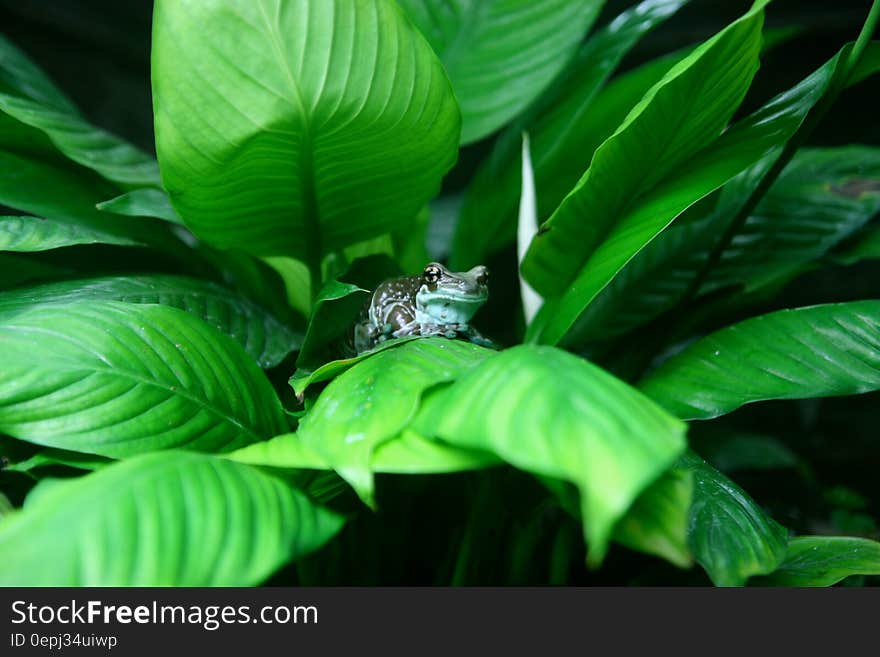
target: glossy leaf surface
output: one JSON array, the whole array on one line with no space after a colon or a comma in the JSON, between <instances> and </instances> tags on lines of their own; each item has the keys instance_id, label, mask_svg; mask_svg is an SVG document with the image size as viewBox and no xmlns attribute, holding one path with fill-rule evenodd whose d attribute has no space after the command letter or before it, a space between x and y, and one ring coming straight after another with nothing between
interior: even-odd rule
<instances>
[{"instance_id":1,"label":"glossy leaf surface","mask_svg":"<svg viewBox=\"0 0 880 657\"><path fill-rule=\"evenodd\" d=\"M70 246L88 244L111 244L127 246L137 245L138 243L128 238L111 234L63 221L31 216L0 216L0 251L25 252L45 251Z\"/></svg>"},{"instance_id":2,"label":"glossy leaf surface","mask_svg":"<svg viewBox=\"0 0 880 657\"><path fill-rule=\"evenodd\" d=\"M220 247L237 247L259 255L286 255L317 264L323 254L406 225L439 188L440 180L455 161L461 120L452 90L438 58L394 1L254 0L184 2L161 0L155 6L152 59L153 91L157 149L164 185L177 212L198 236Z\"/></svg>"},{"instance_id":3,"label":"glossy leaf surface","mask_svg":"<svg viewBox=\"0 0 880 657\"><path fill-rule=\"evenodd\" d=\"M74 303L41 306L0 314L0 360L4 365L0 378L0 431L23 440L51 447L118 457L170 447L183 447L203 451L226 451L284 432L287 423L279 402L266 377L239 345L192 315L173 308L102 301Z\"/></svg>"},{"instance_id":4,"label":"glossy leaf surface","mask_svg":"<svg viewBox=\"0 0 880 657\"><path fill-rule=\"evenodd\" d=\"M248 299L214 283L181 276L151 274L138 276L124 276L83 279L48 284L6 292L0 300L0 314L12 309L38 305L96 301L118 301L136 304L157 304L181 309L201 319L235 340L264 368L274 367L302 343L302 335L282 324L267 311Z\"/></svg>"},{"instance_id":5,"label":"glossy leaf surface","mask_svg":"<svg viewBox=\"0 0 880 657\"><path fill-rule=\"evenodd\" d=\"M785 556L787 540L787 530L772 519L738 486L695 454L689 451L681 460L679 466L693 473L694 495L690 514L688 542L697 561L717 586L742 586L750 576L769 573L775 570Z\"/></svg>"},{"instance_id":6,"label":"glossy leaf surface","mask_svg":"<svg viewBox=\"0 0 880 657\"><path fill-rule=\"evenodd\" d=\"M852 575L880 575L880 543L865 538L836 536L804 536L794 538L789 542L785 557L778 569L766 577L756 578L755 583L764 585L809 587L830 586Z\"/></svg>"},{"instance_id":7,"label":"glossy leaf surface","mask_svg":"<svg viewBox=\"0 0 880 657\"><path fill-rule=\"evenodd\" d=\"M366 503L373 504L372 462L375 450L382 444L396 438L415 416L423 393L427 388L456 378L491 354L491 350L466 342L441 338L421 338L372 354L334 379L321 394L299 426L298 435L308 448L319 454L341 476L352 485Z\"/></svg>"},{"instance_id":8,"label":"glossy leaf surface","mask_svg":"<svg viewBox=\"0 0 880 657\"><path fill-rule=\"evenodd\" d=\"M590 544L590 561L597 565L604 555L613 527L642 491L667 470L684 448L685 427L635 390L598 367L555 348L520 346L496 354L449 386L427 398L414 430L462 447L490 452L516 467L538 475L560 478L576 484L580 491L585 534Z\"/></svg>"},{"instance_id":9,"label":"glossy leaf surface","mask_svg":"<svg viewBox=\"0 0 880 657\"><path fill-rule=\"evenodd\" d=\"M528 130L537 191L537 212L539 221L547 220L588 166L594 150L611 134L641 98L682 56L664 57L627 72L606 85L609 76L626 54L644 34L673 13L683 2L679 0L647 0L623 13L588 39L558 80L541 97L537 105L503 132L475 174L466 192L455 234L451 261L454 268L465 269L481 263L488 256L514 239L521 178L518 162L522 130Z\"/></svg>"},{"instance_id":10,"label":"glossy leaf surface","mask_svg":"<svg viewBox=\"0 0 880 657\"><path fill-rule=\"evenodd\" d=\"M646 377L639 386L643 392L682 419L708 419L727 413L746 403L771 399L792 399L857 394L880 389L880 300L821 305L775 312L750 319L720 330L699 340L668 360Z\"/></svg>"},{"instance_id":11,"label":"glossy leaf surface","mask_svg":"<svg viewBox=\"0 0 880 657\"><path fill-rule=\"evenodd\" d=\"M742 99L758 66L764 1L759 0L750 11L678 63L649 91L612 135L596 150L588 170L544 226L545 231L537 236L523 265L525 277L545 296L560 293L576 278L587 257L616 223L634 198L651 190L669 173L718 137Z\"/></svg>"},{"instance_id":12,"label":"glossy leaf surface","mask_svg":"<svg viewBox=\"0 0 880 657\"><path fill-rule=\"evenodd\" d=\"M104 468L98 472L71 481L55 483L42 493L39 486L21 509L0 520L0 582L5 586L245 586L258 584L283 564L313 550L331 538L342 526L342 518L317 506L281 481L247 466L205 455L173 451L143 455Z\"/></svg>"}]
</instances>

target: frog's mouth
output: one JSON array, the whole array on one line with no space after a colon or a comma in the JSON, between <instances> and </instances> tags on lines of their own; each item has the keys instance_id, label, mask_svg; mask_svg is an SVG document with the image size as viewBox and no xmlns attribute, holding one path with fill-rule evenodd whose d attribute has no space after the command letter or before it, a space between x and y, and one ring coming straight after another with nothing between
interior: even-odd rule
<instances>
[{"instance_id":1,"label":"frog's mouth","mask_svg":"<svg viewBox=\"0 0 880 657\"><path fill-rule=\"evenodd\" d=\"M469 321L488 298L487 294L458 294L443 291L426 294L418 293L417 298L417 315L424 315L417 320L424 323L453 324L465 324Z\"/></svg>"}]
</instances>

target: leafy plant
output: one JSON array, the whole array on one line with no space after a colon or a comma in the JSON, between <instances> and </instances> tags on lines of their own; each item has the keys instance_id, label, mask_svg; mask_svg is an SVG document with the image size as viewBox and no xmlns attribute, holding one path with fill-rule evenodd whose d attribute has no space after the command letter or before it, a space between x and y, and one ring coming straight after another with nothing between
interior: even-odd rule
<instances>
[{"instance_id":1,"label":"leafy plant","mask_svg":"<svg viewBox=\"0 0 880 657\"><path fill-rule=\"evenodd\" d=\"M770 0L757 0L707 39L631 65L642 38L674 17L688 0L646 0L614 17L600 0L156 0L152 30L152 80L156 159L90 123L44 73L9 40L0 38L0 261L0 502L0 583L22 585L125 585L643 583L802 585L874 582L880 571L879 501L863 462L878 461L876 400L880 384L880 301L876 297L880 196L880 149L870 143L822 146L813 135L850 87L876 84L880 44L870 40L880 13L874 1L856 39L789 88L756 91L756 74L768 52L800 47L764 26ZM429 259L445 259L456 269L492 265L491 301L475 320L498 349L443 337L397 338L353 357L340 349L369 293L385 279L418 272ZM833 435L844 416L850 435Z\"/></svg>"}]
</instances>

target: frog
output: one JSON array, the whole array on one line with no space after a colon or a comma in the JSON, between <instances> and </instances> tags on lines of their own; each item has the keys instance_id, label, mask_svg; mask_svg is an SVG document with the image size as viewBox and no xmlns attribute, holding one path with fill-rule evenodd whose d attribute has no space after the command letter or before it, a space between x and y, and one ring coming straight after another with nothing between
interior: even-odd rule
<instances>
[{"instance_id":1,"label":"frog","mask_svg":"<svg viewBox=\"0 0 880 657\"><path fill-rule=\"evenodd\" d=\"M481 264L465 272L453 272L437 262L429 262L419 275L389 279L378 285L368 300L354 329L354 347L357 354L371 349L390 339L408 336L442 336L448 338L463 338L484 346L494 345L469 324L475 313L487 302L489 269Z\"/></svg>"}]
</instances>

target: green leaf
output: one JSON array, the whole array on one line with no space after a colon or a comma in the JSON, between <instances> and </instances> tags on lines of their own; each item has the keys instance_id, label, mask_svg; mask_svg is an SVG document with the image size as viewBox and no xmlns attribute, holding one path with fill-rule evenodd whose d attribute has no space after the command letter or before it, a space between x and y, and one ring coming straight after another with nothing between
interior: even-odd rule
<instances>
[{"instance_id":1,"label":"green leaf","mask_svg":"<svg viewBox=\"0 0 880 657\"><path fill-rule=\"evenodd\" d=\"M672 171L690 161L693 156L717 138L744 96L758 67L764 0L758 0L751 10L677 64L650 90L612 135L596 150L588 170L544 226L546 230L535 239L523 267L526 276L539 292L547 296L560 293L576 279L588 256L620 219L634 198L650 191Z\"/></svg>"},{"instance_id":2,"label":"green leaf","mask_svg":"<svg viewBox=\"0 0 880 657\"><path fill-rule=\"evenodd\" d=\"M0 152L0 204L37 216L51 217L55 221L63 221L120 238L149 243L168 238L166 227L160 222L146 219L138 221L127 220L101 212L95 208L96 203L117 193L114 187L88 171L73 169L19 157L8 153Z\"/></svg>"},{"instance_id":3,"label":"green leaf","mask_svg":"<svg viewBox=\"0 0 880 657\"><path fill-rule=\"evenodd\" d=\"M745 282L747 291L752 291L769 282L792 273L818 258L859 229L880 211L880 148L849 146L840 148L806 149L799 152L773 185L734 241L726 250L703 290Z\"/></svg>"},{"instance_id":4,"label":"green leaf","mask_svg":"<svg viewBox=\"0 0 880 657\"><path fill-rule=\"evenodd\" d=\"M93 126L83 119L75 108L25 56L0 34L0 111L29 129L34 129L43 133L61 153L81 165L93 170L105 178L126 187L160 186L158 165L155 160L124 141ZM6 140L0 138L0 146Z\"/></svg>"},{"instance_id":5,"label":"green leaf","mask_svg":"<svg viewBox=\"0 0 880 657\"><path fill-rule=\"evenodd\" d=\"M373 454L370 466L375 473L420 474L447 473L478 469L497 465L500 461L493 455L486 452L457 448L425 438L410 430L405 430L396 437L379 445ZM332 468L317 451L296 434L285 434L266 441L253 444L225 455L225 457L240 462L258 466L278 468L327 470Z\"/></svg>"},{"instance_id":6,"label":"green leaf","mask_svg":"<svg viewBox=\"0 0 880 657\"><path fill-rule=\"evenodd\" d=\"M302 336L284 325L258 305L217 284L186 277L156 274L148 274L135 277L124 276L81 279L48 284L6 292L0 300L0 313L35 305L60 304L106 300L138 304L157 304L178 308L198 317L233 339L264 368L274 367L301 344Z\"/></svg>"},{"instance_id":7,"label":"green leaf","mask_svg":"<svg viewBox=\"0 0 880 657\"><path fill-rule=\"evenodd\" d=\"M765 577L756 578L752 583L763 585L809 587L830 586L852 575L880 575L880 543L864 538L836 536L805 536L793 538L789 543L784 560L776 571Z\"/></svg>"},{"instance_id":8,"label":"green leaf","mask_svg":"<svg viewBox=\"0 0 880 657\"><path fill-rule=\"evenodd\" d=\"M688 541L696 560L705 570L716 586L742 586L750 576L773 572L785 557L787 530L772 519L739 487L692 452L687 452L677 466L692 472L694 480L694 495L690 515Z\"/></svg>"},{"instance_id":9,"label":"green leaf","mask_svg":"<svg viewBox=\"0 0 880 657\"><path fill-rule=\"evenodd\" d=\"M138 189L97 204L96 208L102 211L126 216L143 217L153 217L165 220L172 223L179 224L183 223L173 208L167 195L164 191L156 189Z\"/></svg>"},{"instance_id":10,"label":"green leaf","mask_svg":"<svg viewBox=\"0 0 880 657\"><path fill-rule=\"evenodd\" d=\"M62 465L82 470L96 470L113 461L98 456L63 450L51 449L44 449L27 459L8 465L3 470L15 472L29 472L42 467Z\"/></svg>"},{"instance_id":11,"label":"green leaf","mask_svg":"<svg viewBox=\"0 0 880 657\"><path fill-rule=\"evenodd\" d=\"M370 292L352 284L331 280L324 284L315 301L314 308L297 362L298 367L318 362L323 354L330 350L333 342L341 338L353 323Z\"/></svg>"},{"instance_id":12,"label":"green leaf","mask_svg":"<svg viewBox=\"0 0 880 657\"><path fill-rule=\"evenodd\" d=\"M367 505L373 505L373 456L379 446L397 437L415 416L423 392L430 387L454 379L493 352L488 349L466 342L441 338L421 338L391 349L375 352L339 376L327 386L298 427L298 435L306 447L318 454L343 478L350 483Z\"/></svg>"},{"instance_id":13,"label":"green leaf","mask_svg":"<svg viewBox=\"0 0 880 657\"><path fill-rule=\"evenodd\" d=\"M516 467L540 476L552 477L576 484L580 491L585 535L590 544L589 561L594 565L602 562L613 528L642 491L666 471L685 447L684 435L686 427L629 386L595 366L561 350L546 347L518 346L490 357L450 386L427 397L413 429L426 436L438 438L455 446L491 452Z\"/></svg>"},{"instance_id":14,"label":"green leaf","mask_svg":"<svg viewBox=\"0 0 880 657\"><path fill-rule=\"evenodd\" d=\"M693 558L687 542L690 510L693 493L692 473L682 468L673 467L642 493L615 527L613 538L616 542L636 550L662 557L683 569L692 566Z\"/></svg>"},{"instance_id":15,"label":"green leaf","mask_svg":"<svg viewBox=\"0 0 880 657\"><path fill-rule=\"evenodd\" d=\"M110 244L128 246L138 245L138 243L130 239L63 221L31 216L0 216L0 251L28 252L43 251L69 246L88 244Z\"/></svg>"},{"instance_id":16,"label":"green leaf","mask_svg":"<svg viewBox=\"0 0 880 657\"><path fill-rule=\"evenodd\" d=\"M287 257L278 256L262 258L263 262L277 273L283 283L285 295L290 306L306 317L310 316L312 303L311 294L311 275L307 265L301 261Z\"/></svg>"},{"instance_id":17,"label":"green leaf","mask_svg":"<svg viewBox=\"0 0 880 657\"><path fill-rule=\"evenodd\" d=\"M623 13L588 39L557 82L541 98L538 105L502 133L489 156L482 162L466 192L455 234L451 265L457 269L465 269L483 262L486 257L514 240L521 181L519 162L522 131L528 131L536 183L538 220L547 219L575 184L598 146L611 135L637 102L683 55L676 55L655 60L621 76L605 87L607 80L623 58L642 36L674 12L683 2L679 0L647 0Z\"/></svg>"},{"instance_id":18,"label":"green leaf","mask_svg":"<svg viewBox=\"0 0 880 657\"><path fill-rule=\"evenodd\" d=\"M281 481L249 467L206 455L173 451L145 455L103 468L96 473L55 485L0 522L0 584L7 586L245 586L258 584L285 563L312 551L333 537L342 525L342 518L319 507Z\"/></svg>"},{"instance_id":19,"label":"green leaf","mask_svg":"<svg viewBox=\"0 0 880 657\"><path fill-rule=\"evenodd\" d=\"M880 301L854 302L822 305L770 313L729 326L699 340L665 362L647 376L639 386L643 392L682 419L706 419L719 416L750 402L773 399L791 399L858 394L880 389Z\"/></svg>"},{"instance_id":20,"label":"green leaf","mask_svg":"<svg viewBox=\"0 0 880 657\"><path fill-rule=\"evenodd\" d=\"M543 91L568 62L602 8L603 0L501 0L490 2L461 0L399 0L439 56L450 78L462 111L462 144L468 144L489 135L517 115Z\"/></svg>"},{"instance_id":21,"label":"green leaf","mask_svg":"<svg viewBox=\"0 0 880 657\"><path fill-rule=\"evenodd\" d=\"M330 361L315 369L304 367L298 367L289 381L296 395L302 396L310 385L329 380L341 374L363 360L378 352L397 347L407 342L420 339L420 336L406 336L386 341L372 349L352 357Z\"/></svg>"},{"instance_id":22,"label":"green leaf","mask_svg":"<svg viewBox=\"0 0 880 657\"><path fill-rule=\"evenodd\" d=\"M856 236L853 243L847 245L832 254L833 260L842 264L849 265L855 264L863 260L880 259L880 226L870 226Z\"/></svg>"},{"instance_id":23,"label":"green leaf","mask_svg":"<svg viewBox=\"0 0 880 657\"><path fill-rule=\"evenodd\" d=\"M59 111L76 112L75 107L50 80L27 56L4 37L0 34L0 91L6 94L12 94L30 99L41 104Z\"/></svg>"},{"instance_id":24,"label":"green leaf","mask_svg":"<svg viewBox=\"0 0 880 657\"><path fill-rule=\"evenodd\" d=\"M823 97L842 70L848 48L844 48L826 64L800 84L773 99L760 109L728 130L708 148L704 149L630 208L588 259L572 285L557 302L549 304L531 337L549 342L559 341L568 332L564 343L569 346L583 343L579 318L592 301L632 258L683 212L746 169L752 167L744 178L757 180L774 164L781 154L783 146L796 132L813 106ZM742 203L736 194L736 200L717 212L728 221L740 210ZM743 197L748 198L757 183L752 182ZM727 200L723 194L720 205Z\"/></svg>"},{"instance_id":25,"label":"green leaf","mask_svg":"<svg viewBox=\"0 0 880 657\"><path fill-rule=\"evenodd\" d=\"M177 212L198 236L220 247L236 247L261 255L283 255L303 259L315 271L321 255L407 225L439 188L441 179L455 161L461 120L452 89L437 57L394 2L327 2L323 0L209 0L202 2L158 1L154 13L152 70L157 149L164 185Z\"/></svg>"},{"instance_id":26,"label":"green leaf","mask_svg":"<svg viewBox=\"0 0 880 657\"><path fill-rule=\"evenodd\" d=\"M717 267L700 290L705 293L726 285L743 285L748 291L798 272L859 230L880 208L880 182L876 193L872 187L880 178L880 149L861 146L803 149L796 154L723 253ZM695 221L673 224L643 249L595 299L581 316L572 332L583 342L620 335L671 308L680 299L704 264L730 217L722 204L719 210ZM754 182L748 172L725 185L723 194L741 199L751 193ZM855 251L851 260L844 254L838 259L848 262L858 260L861 256ZM727 202L738 208L739 201ZM768 164L762 163L758 169L764 170Z\"/></svg>"},{"instance_id":27,"label":"green leaf","mask_svg":"<svg viewBox=\"0 0 880 657\"><path fill-rule=\"evenodd\" d=\"M42 305L0 315L0 432L41 445L116 457L171 447L185 447L203 451L226 451L282 433L287 427L281 406L267 379L239 345L198 319L175 308L104 301Z\"/></svg>"}]
</instances>

